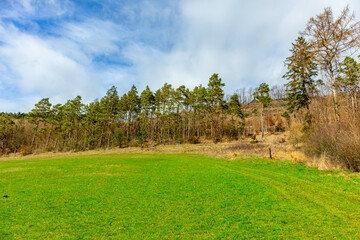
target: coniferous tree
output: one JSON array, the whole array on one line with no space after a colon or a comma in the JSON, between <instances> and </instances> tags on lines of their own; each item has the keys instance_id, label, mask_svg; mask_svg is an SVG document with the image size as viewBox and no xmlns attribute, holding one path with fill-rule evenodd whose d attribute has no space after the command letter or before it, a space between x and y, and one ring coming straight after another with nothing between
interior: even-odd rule
<instances>
[{"instance_id":1,"label":"coniferous tree","mask_svg":"<svg viewBox=\"0 0 360 240\"><path fill-rule=\"evenodd\" d=\"M82 123L86 132L86 137L84 141L84 146L85 146L89 149L93 149L97 147L101 147L101 143L97 141L102 139L103 132L104 130L103 117L104 115L103 110L104 110L101 106L99 101L95 99L95 101L91 103L86 106L85 107L86 114L84 116L82 120Z\"/></svg>"},{"instance_id":2,"label":"coniferous tree","mask_svg":"<svg viewBox=\"0 0 360 240\"><path fill-rule=\"evenodd\" d=\"M211 123L211 137L215 138L213 137L219 138L219 133L216 133L216 127L215 129L217 119L222 112L224 93L223 89L222 89L225 85L219 77L219 74L213 74L210 78L208 84L207 93L206 98L208 106L207 107L210 117Z\"/></svg>"},{"instance_id":3,"label":"coniferous tree","mask_svg":"<svg viewBox=\"0 0 360 240\"><path fill-rule=\"evenodd\" d=\"M123 94L119 101L119 108L121 116L122 121L124 126L124 132L121 134L125 135L128 140L130 140L130 135L129 137L130 131L130 121L129 110L130 108L128 102L128 97L126 93L124 94Z\"/></svg>"},{"instance_id":4,"label":"coniferous tree","mask_svg":"<svg viewBox=\"0 0 360 240\"><path fill-rule=\"evenodd\" d=\"M127 99L128 121L128 130L130 138L136 136L136 123L135 121L138 116L138 115L140 108L139 109L140 103L140 98L139 98L137 89L135 85L133 85L131 89L127 94L126 101Z\"/></svg>"},{"instance_id":5,"label":"coniferous tree","mask_svg":"<svg viewBox=\"0 0 360 240\"><path fill-rule=\"evenodd\" d=\"M150 131L150 138L153 139L153 133L152 116L154 109L154 103L155 99L154 95L148 86L146 86L146 89L141 93L140 98L140 130L138 134L138 138L140 143L142 144L147 141L146 140L146 139L149 134L149 129Z\"/></svg>"},{"instance_id":6,"label":"coniferous tree","mask_svg":"<svg viewBox=\"0 0 360 240\"><path fill-rule=\"evenodd\" d=\"M302 108L306 108L309 115L310 111L309 107L315 88L315 83L313 78L317 75L317 66L314 60L314 53L311 49L311 45L307 43L303 37L299 37L293 45L291 50L292 55L286 59L285 64L287 66L288 72L282 77L289 81L286 85L285 83L288 103L287 105L289 112L297 111Z\"/></svg>"},{"instance_id":7,"label":"coniferous tree","mask_svg":"<svg viewBox=\"0 0 360 240\"><path fill-rule=\"evenodd\" d=\"M58 146L59 140L60 139L62 138L63 132L63 120L64 116L63 105L59 104L57 104L52 107L52 119L54 127L55 142L53 148L56 152Z\"/></svg>"},{"instance_id":8,"label":"coniferous tree","mask_svg":"<svg viewBox=\"0 0 360 240\"><path fill-rule=\"evenodd\" d=\"M265 108L268 107L272 100L272 99L269 93L270 89L269 90L269 85L265 83L262 83L257 89L254 93L254 98L259 102L260 106L260 111L261 129L261 135L263 139L264 135L264 128L263 113Z\"/></svg>"},{"instance_id":9,"label":"coniferous tree","mask_svg":"<svg viewBox=\"0 0 360 240\"><path fill-rule=\"evenodd\" d=\"M49 98L42 98L36 105L35 103L35 108L29 113L28 118L30 122L35 123L35 125L33 137L31 142L31 146L33 147L37 136L39 133L39 127L40 123L44 123L47 122L50 114L52 104L49 102Z\"/></svg>"},{"instance_id":10,"label":"coniferous tree","mask_svg":"<svg viewBox=\"0 0 360 240\"><path fill-rule=\"evenodd\" d=\"M107 136L107 148L109 148L111 143L111 138L114 132L115 123L118 116L119 104L119 97L115 86L112 86L107 92L105 96L101 99L100 103L106 128Z\"/></svg>"},{"instance_id":11,"label":"coniferous tree","mask_svg":"<svg viewBox=\"0 0 360 240\"><path fill-rule=\"evenodd\" d=\"M355 120L356 115L357 103L357 97L356 97L359 86L360 76L360 64L356 62L353 58L347 56L344 60L344 61L340 63L340 71L339 69L340 74L337 78L337 85L338 83L340 89L347 93L351 96L351 103L353 115L353 116Z\"/></svg>"},{"instance_id":12,"label":"coniferous tree","mask_svg":"<svg viewBox=\"0 0 360 240\"><path fill-rule=\"evenodd\" d=\"M230 98L229 102L227 104L227 111L231 116L231 120L232 126L231 126L233 134L234 134L236 139L237 139L238 135L243 133L243 130L245 126L245 122L244 122L246 115L242 110L241 105L239 98L240 97L236 94L233 94ZM238 118L242 121L240 123L236 118Z\"/></svg>"},{"instance_id":13,"label":"coniferous tree","mask_svg":"<svg viewBox=\"0 0 360 240\"><path fill-rule=\"evenodd\" d=\"M79 147L79 141L81 126L81 121L83 116L84 110L84 104L80 101L82 100L81 96L78 96L73 99L66 102L63 107L64 114L63 123L64 128L66 135L64 141L64 147L70 147L68 148L73 149L77 150Z\"/></svg>"},{"instance_id":14,"label":"coniferous tree","mask_svg":"<svg viewBox=\"0 0 360 240\"><path fill-rule=\"evenodd\" d=\"M207 110L207 102L208 94L207 88L201 85L200 86L196 86L193 91L193 120L193 124L194 134L196 131L196 136L199 137L201 136L201 132L207 131L204 129L205 125L205 123L204 119L206 118L205 115L208 111Z\"/></svg>"},{"instance_id":15,"label":"coniferous tree","mask_svg":"<svg viewBox=\"0 0 360 240\"><path fill-rule=\"evenodd\" d=\"M181 127L179 130L182 137L182 140L185 140L186 136L189 137L189 131L190 121L189 110L191 102L191 95L190 90L183 85L182 85L176 90L177 94L177 105L178 103L177 111L178 115L181 110L184 113L182 117L183 118L181 122Z\"/></svg>"}]
</instances>

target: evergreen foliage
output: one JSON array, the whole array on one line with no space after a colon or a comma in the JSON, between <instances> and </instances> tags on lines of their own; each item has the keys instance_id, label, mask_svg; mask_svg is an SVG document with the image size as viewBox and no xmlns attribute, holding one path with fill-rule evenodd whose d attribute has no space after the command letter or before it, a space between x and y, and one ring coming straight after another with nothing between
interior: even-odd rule
<instances>
[{"instance_id":1,"label":"evergreen foliage","mask_svg":"<svg viewBox=\"0 0 360 240\"><path fill-rule=\"evenodd\" d=\"M289 81L286 85L287 98L288 102L287 107L290 112L297 111L302 108L306 108L309 109L309 105L311 101L315 88L314 77L317 76L317 66L314 60L314 54L311 50L311 45L307 43L303 37L299 37L293 45L291 50L292 55L286 59L285 63L289 71L282 77Z\"/></svg>"}]
</instances>

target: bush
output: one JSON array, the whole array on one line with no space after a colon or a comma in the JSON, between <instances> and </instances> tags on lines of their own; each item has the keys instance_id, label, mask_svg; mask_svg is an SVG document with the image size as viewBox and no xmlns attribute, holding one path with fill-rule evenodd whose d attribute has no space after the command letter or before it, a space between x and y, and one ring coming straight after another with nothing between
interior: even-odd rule
<instances>
[{"instance_id":1,"label":"bush","mask_svg":"<svg viewBox=\"0 0 360 240\"><path fill-rule=\"evenodd\" d=\"M254 134L250 136L251 140L251 141L249 142L253 144L258 143L258 141L256 135L257 134Z\"/></svg>"},{"instance_id":2,"label":"bush","mask_svg":"<svg viewBox=\"0 0 360 240\"><path fill-rule=\"evenodd\" d=\"M17 151L22 155L24 156L29 155L33 153L33 149L29 146L25 146L19 149L21 150Z\"/></svg>"},{"instance_id":3,"label":"bush","mask_svg":"<svg viewBox=\"0 0 360 240\"><path fill-rule=\"evenodd\" d=\"M289 143L290 143L294 146L296 146L301 143L303 143L305 139L304 140L303 126L300 124L295 122L291 124L290 129L289 135L288 138Z\"/></svg>"},{"instance_id":4,"label":"bush","mask_svg":"<svg viewBox=\"0 0 360 240\"><path fill-rule=\"evenodd\" d=\"M360 172L360 139L359 130L344 124L329 124L327 125L318 125L311 130L307 136L306 143L306 153L311 156L317 157L326 156L329 163L335 167L339 167L344 169Z\"/></svg>"},{"instance_id":5,"label":"bush","mask_svg":"<svg viewBox=\"0 0 360 240\"><path fill-rule=\"evenodd\" d=\"M196 144L200 143L199 138L200 137L191 136L188 138L188 142L191 144Z\"/></svg>"},{"instance_id":6,"label":"bush","mask_svg":"<svg viewBox=\"0 0 360 240\"><path fill-rule=\"evenodd\" d=\"M217 136L216 136L212 137L212 139L213 143L217 144L217 143L221 142L221 137Z\"/></svg>"}]
</instances>

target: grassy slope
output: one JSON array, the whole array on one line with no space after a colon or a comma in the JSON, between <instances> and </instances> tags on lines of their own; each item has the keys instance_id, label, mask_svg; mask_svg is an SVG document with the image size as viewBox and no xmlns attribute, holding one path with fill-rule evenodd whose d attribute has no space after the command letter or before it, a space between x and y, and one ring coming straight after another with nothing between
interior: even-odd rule
<instances>
[{"instance_id":1,"label":"grassy slope","mask_svg":"<svg viewBox=\"0 0 360 240\"><path fill-rule=\"evenodd\" d=\"M119 238L157 238L161 237L196 238L264 238L268 239L291 238L360 238L360 201L359 180L354 177L308 169L305 165L293 165L289 163L257 159L234 161L221 160L197 155L175 154L123 154L74 157L51 159L38 159L6 161L0 162L0 239L9 238L75 238L106 239L110 237Z\"/></svg>"}]
</instances>

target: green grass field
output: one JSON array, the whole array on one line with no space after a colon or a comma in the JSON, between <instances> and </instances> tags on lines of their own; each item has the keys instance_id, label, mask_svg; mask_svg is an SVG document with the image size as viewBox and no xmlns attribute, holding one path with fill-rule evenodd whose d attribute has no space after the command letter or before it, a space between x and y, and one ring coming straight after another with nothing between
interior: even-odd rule
<instances>
[{"instance_id":1,"label":"green grass field","mask_svg":"<svg viewBox=\"0 0 360 240\"><path fill-rule=\"evenodd\" d=\"M211 158L198 155L176 154L130 154L126 155L99 155L80 157L0 161L0 239L113 239L174 238L182 239L215 238L244 239L250 238L279 239L283 238L300 239L308 238L339 239L360 239L360 186L358 177L347 174L331 173L285 162L257 159L250 159L233 161Z\"/></svg>"}]
</instances>

